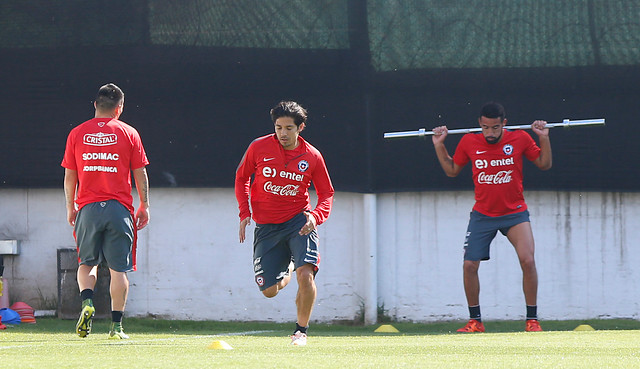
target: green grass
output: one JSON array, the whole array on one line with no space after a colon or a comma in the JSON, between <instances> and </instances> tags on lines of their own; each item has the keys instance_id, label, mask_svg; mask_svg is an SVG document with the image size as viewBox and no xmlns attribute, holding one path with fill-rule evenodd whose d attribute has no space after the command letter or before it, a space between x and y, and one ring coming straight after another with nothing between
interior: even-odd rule
<instances>
[{"instance_id":1,"label":"green grass","mask_svg":"<svg viewBox=\"0 0 640 369\"><path fill-rule=\"evenodd\" d=\"M453 334L464 322L449 322L426 324L392 323L401 333L374 333L376 326L358 326L315 324L311 327L308 347L293 347L288 344L293 324L221 322L174 321L147 319L125 319L125 331L131 336L131 340L113 341L107 339L108 320L95 320L92 334L83 340L73 333L75 321L39 317L37 324L21 324L0 332L0 366L19 368L293 368L489 368L621 368L640 367L640 321L627 320L542 321L545 332L523 333L524 321L486 321L487 334ZM215 350L207 347L216 340L222 340L232 346L234 350ZM575 332L574 328L581 324L590 324L597 331Z\"/></svg>"}]
</instances>

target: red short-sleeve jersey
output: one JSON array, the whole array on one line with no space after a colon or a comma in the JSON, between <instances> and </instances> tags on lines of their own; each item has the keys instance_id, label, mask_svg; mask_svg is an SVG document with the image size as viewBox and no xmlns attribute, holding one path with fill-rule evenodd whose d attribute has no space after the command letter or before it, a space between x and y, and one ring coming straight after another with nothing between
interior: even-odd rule
<instances>
[{"instance_id":1,"label":"red short-sleeve jersey","mask_svg":"<svg viewBox=\"0 0 640 369\"><path fill-rule=\"evenodd\" d=\"M249 146L236 171L235 186L235 192L239 207L241 220L251 216L258 224L277 224L285 222L305 210L310 211L317 221L317 225L322 224L329 216L332 206L334 191L323 157L317 149L305 141L302 137L298 137L299 146L292 150L285 150L278 141L274 133L254 140ZM308 190L312 181L318 197L318 202L316 208L311 210ZM251 175L255 176L251 184ZM249 206L249 197L251 202L251 210Z\"/></svg>"},{"instance_id":2,"label":"red short-sleeve jersey","mask_svg":"<svg viewBox=\"0 0 640 369\"><path fill-rule=\"evenodd\" d=\"M538 158L540 154L540 149L528 133L520 130L514 131L504 130L501 142L494 144L488 144L481 133L472 133L464 135L456 149L453 160L458 166L463 166L471 161L473 178L475 186L475 204L473 209L487 216L500 216L523 211L527 209L523 194L523 175L522 170L523 156L532 161Z\"/></svg>"},{"instance_id":3,"label":"red short-sleeve jersey","mask_svg":"<svg viewBox=\"0 0 640 369\"><path fill-rule=\"evenodd\" d=\"M79 182L76 201L78 209L89 203L114 199L120 202L133 213L133 205L131 177L131 170L141 168L149 164L140 136L134 128L119 120L108 118L93 118L81 124L73 129L68 136L63 160L61 165L65 168L77 171Z\"/></svg>"}]
</instances>

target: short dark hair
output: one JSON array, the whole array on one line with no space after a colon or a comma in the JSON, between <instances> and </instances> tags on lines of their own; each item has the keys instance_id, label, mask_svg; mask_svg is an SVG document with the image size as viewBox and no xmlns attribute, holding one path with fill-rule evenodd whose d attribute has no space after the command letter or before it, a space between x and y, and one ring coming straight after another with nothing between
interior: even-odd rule
<instances>
[{"instance_id":1,"label":"short dark hair","mask_svg":"<svg viewBox=\"0 0 640 369\"><path fill-rule=\"evenodd\" d=\"M488 118L500 118L501 121L505 119L506 116L504 108L501 104L494 102L488 102L482 106L480 116Z\"/></svg>"},{"instance_id":2,"label":"short dark hair","mask_svg":"<svg viewBox=\"0 0 640 369\"><path fill-rule=\"evenodd\" d=\"M100 87L100 88L96 97L96 108L103 111L109 111L115 109L118 105L122 104L124 97L124 93L119 87L112 83L109 83Z\"/></svg>"},{"instance_id":3,"label":"short dark hair","mask_svg":"<svg viewBox=\"0 0 640 369\"><path fill-rule=\"evenodd\" d=\"M300 105L296 102L292 101L280 101L270 112L271 118L274 124L278 118L283 117L289 117L293 118L295 124L299 127L302 123L306 123L307 117L307 110Z\"/></svg>"}]
</instances>

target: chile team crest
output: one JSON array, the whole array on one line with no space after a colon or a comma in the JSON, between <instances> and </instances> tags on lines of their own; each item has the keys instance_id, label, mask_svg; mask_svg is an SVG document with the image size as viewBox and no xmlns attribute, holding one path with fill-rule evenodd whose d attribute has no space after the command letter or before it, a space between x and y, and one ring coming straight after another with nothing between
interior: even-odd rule
<instances>
[{"instance_id":1,"label":"chile team crest","mask_svg":"<svg viewBox=\"0 0 640 369\"><path fill-rule=\"evenodd\" d=\"M298 164L298 169L300 172L304 172L308 169L309 165L307 161L305 160L301 160Z\"/></svg>"},{"instance_id":2,"label":"chile team crest","mask_svg":"<svg viewBox=\"0 0 640 369\"><path fill-rule=\"evenodd\" d=\"M511 155L513 152L513 146L511 144L507 144L503 146L503 150L504 154L509 155Z\"/></svg>"}]
</instances>

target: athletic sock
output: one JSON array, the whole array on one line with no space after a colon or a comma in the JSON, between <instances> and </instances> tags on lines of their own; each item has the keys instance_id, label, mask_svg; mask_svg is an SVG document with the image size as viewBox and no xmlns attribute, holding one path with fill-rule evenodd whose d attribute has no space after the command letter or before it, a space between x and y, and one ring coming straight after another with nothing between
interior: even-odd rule
<instances>
[{"instance_id":1,"label":"athletic sock","mask_svg":"<svg viewBox=\"0 0 640 369\"><path fill-rule=\"evenodd\" d=\"M82 299L83 300L92 299L94 291L91 289L83 289L80 294Z\"/></svg>"},{"instance_id":2,"label":"athletic sock","mask_svg":"<svg viewBox=\"0 0 640 369\"><path fill-rule=\"evenodd\" d=\"M296 330L294 332L295 335L295 332L300 331L302 333L306 334L307 332L308 327L309 326L305 327L300 326L297 322L296 325Z\"/></svg>"},{"instance_id":3,"label":"athletic sock","mask_svg":"<svg viewBox=\"0 0 640 369\"><path fill-rule=\"evenodd\" d=\"M474 306L469 306L468 309L469 309L470 319L473 319L479 321L477 322L482 322L481 317L480 306L478 305Z\"/></svg>"},{"instance_id":4,"label":"athletic sock","mask_svg":"<svg viewBox=\"0 0 640 369\"><path fill-rule=\"evenodd\" d=\"M536 319L537 321L537 305L527 305L526 308L527 313L526 314L526 320Z\"/></svg>"},{"instance_id":5,"label":"athletic sock","mask_svg":"<svg viewBox=\"0 0 640 369\"><path fill-rule=\"evenodd\" d=\"M81 305L83 309L86 306L93 306L93 300L92 302L93 294L93 290L89 289L86 289L82 291L81 290L82 305Z\"/></svg>"},{"instance_id":6,"label":"athletic sock","mask_svg":"<svg viewBox=\"0 0 640 369\"><path fill-rule=\"evenodd\" d=\"M112 311L112 322L115 323L121 323L122 321L123 316L124 312L122 311Z\"/></svg>"}]
</instances>

